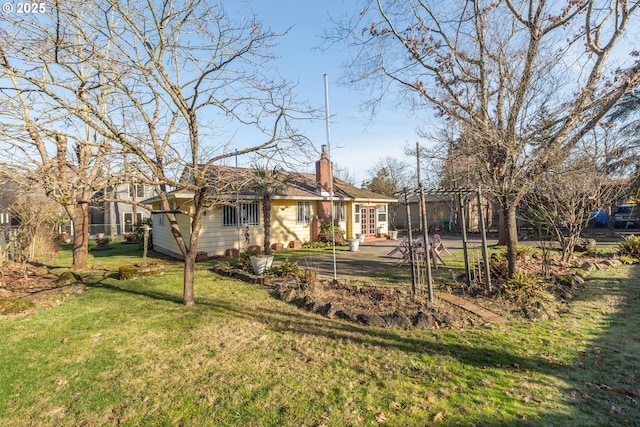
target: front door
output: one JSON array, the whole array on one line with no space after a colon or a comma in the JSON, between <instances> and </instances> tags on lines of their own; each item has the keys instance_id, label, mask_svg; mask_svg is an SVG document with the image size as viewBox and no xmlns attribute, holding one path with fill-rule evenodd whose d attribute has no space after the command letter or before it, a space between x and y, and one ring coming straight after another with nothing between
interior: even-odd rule
<instances>
[{"instance_id":1,"label":"front door","mask_svg":"<svg viewBox=\"0 0 640 427\"><path fill-rule=\"evenodd\" d=\"M375 206L365 206L361 208L361 230L363 235L370 236L375 236L376 232L376 210Z\"/></svg>"}]
</instances>

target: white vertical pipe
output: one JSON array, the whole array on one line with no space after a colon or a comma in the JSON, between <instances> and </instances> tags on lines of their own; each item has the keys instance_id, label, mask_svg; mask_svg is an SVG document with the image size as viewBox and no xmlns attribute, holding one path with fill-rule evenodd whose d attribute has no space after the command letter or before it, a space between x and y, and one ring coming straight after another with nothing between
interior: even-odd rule
<instances>
[{"instance_id":1,"label":"white vertical pipe","mask_svg":"<svg viewBox=\"0 0 640 427\"><path fill-rule=\"evenodd\" d=\"M330 212L332 240L333 266L333 271L334 275L333 279L334 283L337 282L337 270L335 241L334 218L334 200L333 177L333 166L331 162L330 126L329 100L328 85L328 74L324 73L325 93L325 109L326 117L325 115L327 140L327 152L329 163L329 183L330 203L331 203Z\"/></svg>"}]
</instances>

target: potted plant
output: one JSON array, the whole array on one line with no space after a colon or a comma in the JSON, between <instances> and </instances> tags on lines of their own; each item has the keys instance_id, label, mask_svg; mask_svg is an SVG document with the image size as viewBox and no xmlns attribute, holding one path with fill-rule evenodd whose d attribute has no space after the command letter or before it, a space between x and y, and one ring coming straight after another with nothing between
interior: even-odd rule
<instances>
[{"instance_id":1,"label":"potted plant","mask_svg":"<svg viewBox=\"0 0 640 427\"><path fill-rule=\"evenodd\" d=\"M359 247L360 241L359 239L348 239L348 245L349 251L358 251Z\"/></svg>"},{"instance_id":2,"label":"potted plant","mask_svg":"<svg viewBox=\"0 0 640 427\"><path fill-rule=\"evenodd\" d=\"M273 260L273 255L254 255L249 257L251 262L254 273L258 275L263 274L269 269L271 268Z\"/></svg>"}]
</instances>

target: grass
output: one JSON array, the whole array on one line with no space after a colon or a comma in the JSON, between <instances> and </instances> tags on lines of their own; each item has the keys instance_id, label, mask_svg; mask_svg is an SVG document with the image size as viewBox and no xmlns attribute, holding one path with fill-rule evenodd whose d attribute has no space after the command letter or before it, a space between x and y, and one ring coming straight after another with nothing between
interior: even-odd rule
<instances>
[{"instance_id":1,"label":"grass","mask_svg":"<svg viewBox=\"0 0 640 427\"><path fill-rule=\"evenodd\" d=\"M209 263L198 264L195 308L181 306L181 264L167 262L167 273L161 277L119 281L111 277L120 265L139 261L138 246L117 245L118 250L90 253L91 270L83 276L91 289L55 308L28 316L0 320L0 425L150 425L339 426L343 425L464 426L615 426L640 425L640 370L640 269L628 266L596 273L562 318L545 322L492 325L463 330L385 330L322 318L271 298L263 288L222 278L208 271ZM55 263L69 265L68 254L62 254Z\"/></svg>"}]
</instances>

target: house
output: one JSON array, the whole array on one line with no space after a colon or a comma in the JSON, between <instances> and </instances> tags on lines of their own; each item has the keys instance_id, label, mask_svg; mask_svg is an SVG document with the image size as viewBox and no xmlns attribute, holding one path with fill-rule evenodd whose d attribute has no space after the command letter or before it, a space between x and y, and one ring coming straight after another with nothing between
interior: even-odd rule
<instances>
[{"instance_id":1,"label":"house","mask_svg":"<svg viewBox=\"0 0 640 427\"><path fill-rule=\"evenodd\" d=\"M19 221L11 211L10 206L16 201L16 184L9 182L0 184L0 227L5 228L13 228L19 226Z\"/></svg>"},{"instance_id":2,"label":"house","mask_svg":"<svg viewBox=\"0 0 640 427\"><path fill-rule=\"evenodd\" d=\"M252 189L251 180L253 169L215 166L208 172L210 187L209 191L213 207L205 213L198 249L210 255L223 255L228 248L242 250L251 245L263 245L264 235L262 208L262 198ZM308 242L317 240L321 222L331 219L331 185L332 167L325 145L320 158L316 163L316 174L284 172L283 189L272 197L271 220L271 242L286 245L293 241ZM395 199L358 188L344 181L333 178L333 191L334 220L350 239L362 234L367 238L387 234L389 224L388 207ZM154 207L152 214L153 246L156 251L174 256L180 256L180 251L172 235L166 214L160 210L160 203L158 197L144 201ZM192 192L177 190L169 194L172 208L179 207L184 210L189 208ZM184 214L177 214L182 233L189 239L190 217ZM244 183L240 189L221 191L215 190L224 186L221 182L235 181Z\"/></svg>"},{"instance_id":3,"label":"house","mask_svg":"<svg viewBox=\"0 0 640 427\"><path fill-rule=\"evenodd\" d=\"M133 232L135 225L140 223L144 220L151 217L151 211L135 205L126 201L140 202L151 197L155 194L153 186L149 185L133 183L123 183L117 185L111 186L97 192L92 197L93 201L89 204L89 221L90 227L89 234L93 236L99 233L104 233L107 235L121 235L125 233ZM118 200L120 202L110 202L98 201L104 198Z\"/></svg>"}]
</instances>

